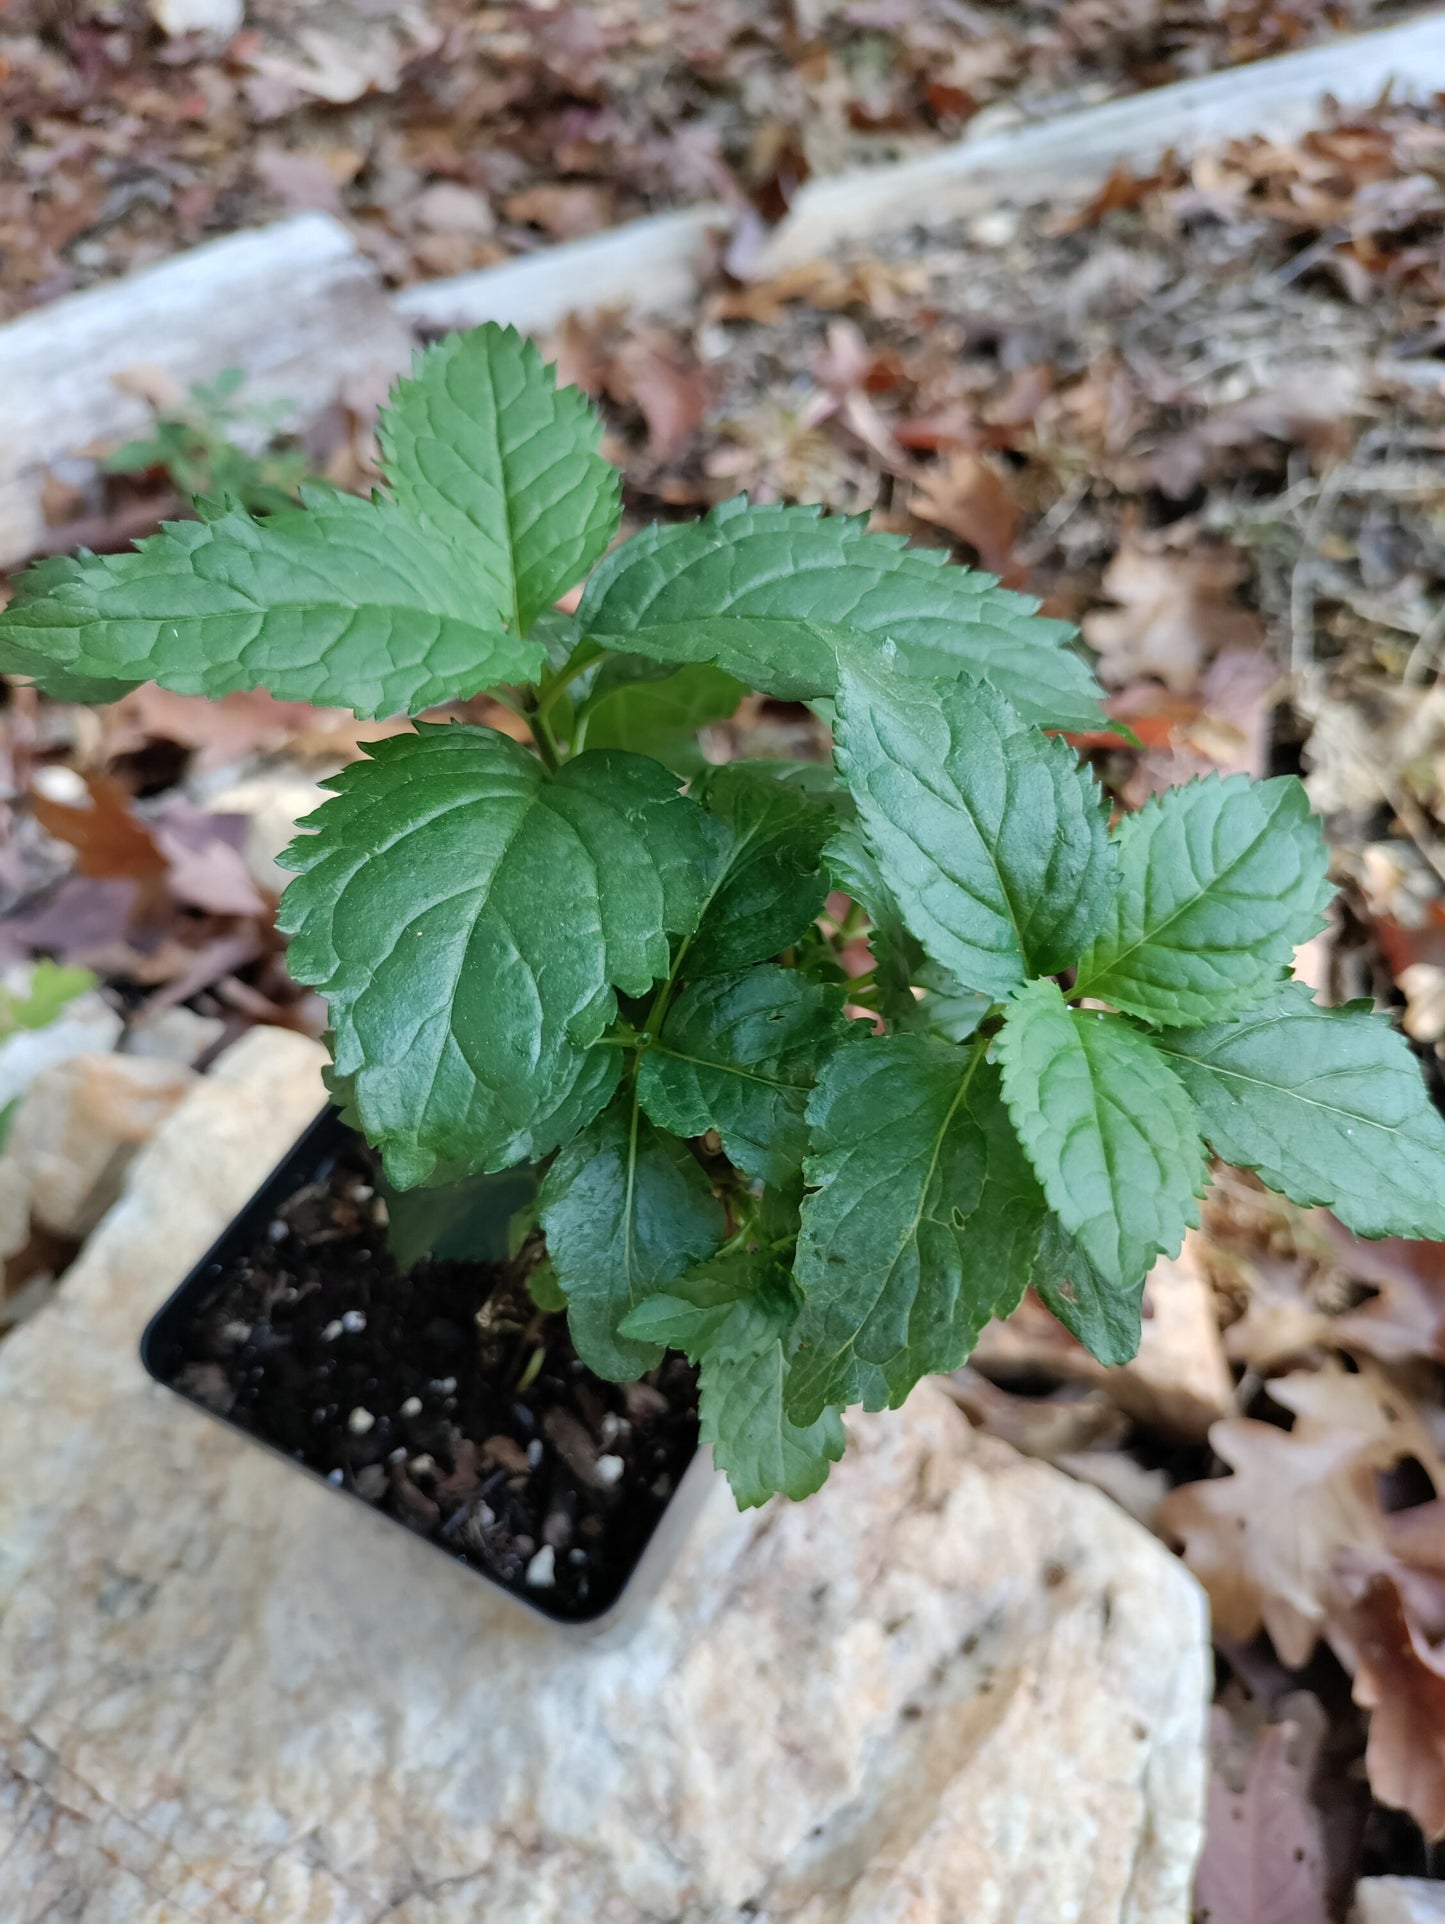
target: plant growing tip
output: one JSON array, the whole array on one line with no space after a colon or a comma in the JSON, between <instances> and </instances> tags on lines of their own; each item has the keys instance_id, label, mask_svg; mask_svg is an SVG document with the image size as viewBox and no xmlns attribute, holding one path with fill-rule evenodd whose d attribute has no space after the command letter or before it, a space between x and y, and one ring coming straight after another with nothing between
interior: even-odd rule
<instances>
[{"instance_id":1,"label":"plant growing tip","mask_svg":"<svg viewBox=\"0 0 1445 1924\"><path fill-rule=\"evenodd\" d=\"M435 1203L394 1210L413 1250L466 1214L455 1186L519 1164L546 1164L535 1216L547 1236L546 1307L564 1299L578 1353L600 1374L627 1379L676 1345L699 1363L703 1430L743 1505L816 1490L843 1449L842 1408L897 1406L923 1374L961 1365L989 1317L1009 1314L1029 1285L1102 1361L1121 1362L1137 1346L1143 1277L1196 1220L1209 1149L1302 1203L1326 1203L1359 1234L1445 1237L1445 1131L1403 1038L1369 1008L1322 1009L1288 974L1293 949L1317 930L1330 895L1323 840L1297 781L1203 780L1157 798L1111 833L1098 784L1054 731L1106 726L1093 677L1067 629L989 578L815 508L726 503L699 522L649 527L614 549L621 493L593 411L512 330L488 326L426 351L382 415L385 490L368 503L322 489L261 518L238 506L168 528L127 555L47 562L23 577L0 621L0 667L65 693L114 698L142 680L209 696L244 687L392 715L498 688L531 728L531 748L482 726L417 724L341 773L292 846L282 916L294 974L329 1002L337 1090L398 1188L450 1187ZM832 705L835 765L704 764L696 731L732 712L746 690ZM847 958L866 929L872 965L849 976ZM552 610L585 577L575 617Z\"/></svg>"}]
</instances>

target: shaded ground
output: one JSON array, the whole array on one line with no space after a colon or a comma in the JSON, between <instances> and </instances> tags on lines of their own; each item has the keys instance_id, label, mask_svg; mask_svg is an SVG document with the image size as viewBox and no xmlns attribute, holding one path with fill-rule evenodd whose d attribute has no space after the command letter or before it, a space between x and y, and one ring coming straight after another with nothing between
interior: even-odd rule
<instances>
[{"instance_id":1,"label":"shaded ground","mask_svg":"<svg viewBox=\"0 0 1445 1924\"><path fill-rule=\"evenodd\" d=\"M1205 8L1178 0L1028 0L584 0L486 7L436 0L396 9L365 0L251 0L243 12L221 0L198 10L228 28L167 38L154 22L196 13L191 0L11 0L0 15L0 316L288 210L321 206L342 215L393 280L452 273L609 225L651 207L721 197L775 219L801 180L1031 116L1291 49L1338 29L1384 21L1393 10L1375 0L1237 0Z\"/></svg>"}]
</instances>

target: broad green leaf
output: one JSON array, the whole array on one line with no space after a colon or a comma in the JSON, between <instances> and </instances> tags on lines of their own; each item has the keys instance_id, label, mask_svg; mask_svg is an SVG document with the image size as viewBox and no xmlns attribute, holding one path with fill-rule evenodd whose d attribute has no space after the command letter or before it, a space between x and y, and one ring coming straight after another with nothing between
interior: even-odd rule
<instances>
[{"instance_id":1,"label":"broad green leaf","mask_svg":"<svg viewBox=\"0 0 1445 1924\"><path fill-rule=\"evenodd\" d=\"M598 452L602 429L597 414L577 388L556 386L556 371L513 328L489 324L448 338L418 356L411 376L399 382L377 423L386 483L399 503L440 531L477 572L481 599L499 610L509 632L522 634L605 553L620 517L620 474Z\"/></svg>"},{"instance_id":2,"label":"broad green leaf","mask_svg":"<svg viewBox=\"0 0 1445 1924\"><path fill-rule=\"evenodd\" d=\"M732 715L746 691L741 683L706 663L674 670L640 656L607 656L581 711L587 747L596 749L612 747L647 754L681 773L691 773L701 768L704 761L695 737L699 728Z\"/></svg>"},{"instance_id":3,"label":"broad green leaf","mask_svg":"<svg viewBox=\"0 0 1445 1924\"><path fill-rule=\"evenodd\" d=\"M781 1493L799 1501L822 1487L832 1463L842 1457L846 1441L839 1411L829 1408L807 1427L794 1424L784 1411L785 1351L797 1312L786 1280L765 1259L744 1255L725 1264L741 1278L734 1294L706 1273L686 1279L674 1294L652 1298L626 1318L626 1332L680 1348L699 1366L701 1440L712 1445L716 1464L726 1474L740 1510L754 1507Z\"/></svg>"},{"instance_id":4,"label":"broad green leaf","mask_svg":"<svg viewBox=\"0 0 1445 1924\"><path fill-rule=\"evenodd\" d=\"M535 1306L545 1314L556 1314L566 1310L567 1299L558 1282L554 1265L548 1257L529 1272L526 1279L528 1291Z\"/></svg>"},{"instance_id":5,"label":"broad green leaf","mask_svg":"<svg viewBox=\"0 0 1445 1924\"><path fill-rule=\"evenodd\" d=\"M916 938L907 929L895 899L856 822L843 824L827 845L823 854L832 882L866 911L870 924L868 935L879 993L878 1007L892 1031L930 1035L955 1044L968 1040L993 1005L990 997L961 987L950 972L928 959Z\"/></svg>"},{"instance_id":6,"label":"broad green leaf","mask_svg":"<svg viewBox=\"0 0 1445 1924\"><path fill-rule=\"evenodd\" d=\"M1011 1001L997 1045L1007 1107L1052 1208L1107 1287L1133 1288L1160 1254L1177 1255L1186 1228L1198 1222L1197 1198L1204 1185L1204 1162L1197 1116L1179 1080L1145 1035L1120 1016L1068 1008L1056 983L1032 981Z\"/></svg>"},{"instance_id":7,"label":"broad green leaf","mask_svg":"<svg viewBox=\"0 0 1445 1924\"><path fill-rule=\"evenodd\" d=\"M663 1344L622 1335L619 1328L630 1309L678 1281L692 1266L713 1254L722 1239L726 1220L705 1175L684 1144L658 1131L640 1110L634 1086L622 1088L607 1109L561 1149L546 1178L541 1196L541 1217L557 1279L568 1300L570 1330L580 1358L596 1373L611 1380L633 1380L660 1361Z\"/></svg>"},{"instance_id":8,"label":"broad green leaf","mask_svg":"<svg viewBox=\"0 0 1445 1924\"><path fill-rule=\"evenodd\" d=\"M1142 1306L1145 1278L1141 1276L1133 1286L1122 1287L1102 1281L1083 1252L1054 1217L1048 1218L1030 1283L1047 1308L1099 1362L1111 1367L1127 1363L1138 1353L1142 1328Z\"/></svg>"},{"instance_id":9,"label":"broad green leaf","mask_svg":"<svg viewBox=\"0 0 1445 1924\"><path fill-rule=\"evenodd\" d=\"M259 686L281 699L340 705L368 717L415 711L501 683L531 680L541 667L542 649L505 628L500 611L479 588L470 559L394 505L310 489L306 507L257 520L235 509L211 521L175 522L128 554L47 561L20 578L13 602L0 615L0 671L32 675L46 688L107 684L109 699L150 678L173 691L214 697Z\"/></svg>"},{"instance_id":10,"label":"broad green leaf","mask_svg":"<svg viewBox=\"0 0 1445 1924\"><path fill-rule=\"evenodd\" d=\"M593 573L578 611L579 630L606 646L678 663L711 661L756 689L791 700L834 695L840 661L887 661L900 675L951 680L962 672L988 681L1008 696L1027 719L1061 727L1107 727L1091 672L1065 644L1074 632L1065 623L1038 618L1037 603L1000 588L993 577L949 565L941 551L908 547L901 536L867 533L862 519L822 516L816 507L754 506L738 497L700 521L648 528L608 556Z\"/></svg>"},{"instance_id":11,"label":"broad green leaf","mask_svg":"<svg viewBox=\"0 0 1445 1924\"><path fill-rule=\"evenodd\" d=\"M1155 1025L1193 1026L1244 1010L1261 999L1288 968L1294 948L1323 927L1322 913L1334 891L1327 880L1328 851L1301 784L1293 776L1256 784L1244 776L1210 777L1165 792L1125 819L1118 830L1118 887L1108 916L1078 970L1075 994L1106 1001Z\"/></svg>"},{"instance_id":12,"label":"broad green leaf","mask_svg":"<svg viewBox=\"0 0 1445 1924\"><path fill-rule=\"evenodd\" d=\"M1075 962L1108 911L1113 882L1113 855L1098 787L1067 744L1026 726L1000 694L982 684L960 681L946 688L845 666L839 680L837 759L858 805L859 822L904 919L929 956L970 989L1000 998L1034 974L1051 974Z\"/></svg>"},{"instance_id":13,"label":"broad green leaf","mask_svg":"<svg viewBox=\"0 0 1445 1924\"><path fill-rule=\"evenodd\" d=\"M689 976L728 972L772 957L802 936L825 905L829 881L822 867L822 849L833 827L832 812L796 786L780 783L750 771L726 767L711 771L693 789L723 832L709 872L706 904L686 953L684 973Z\"/></svg>"},{"instance_id":14,"label":"broad green leaf","mask_svg":"<svg viewBox=\"0 0 1445 1924\"><path fill-rule=\"evenodd\" d=\"M1361 1002L1337 1008L1320 1008L1302 983L1286 983L1245 1016L1195 1029L1165 1032L1157 1043L1195 1103L1206 1139L1222 1159L1257 1172L1264 1182L1304 1206L1326 1204L1353 1232L1368 1237L1391 1235L1445 1241L1445 1123L1431 1098L1415 1056L1388 1019Z\"/></svg>"},{"instance_id":15,"label":"broad green leaf","mask_svg":"<svg viewBox=\"0 0 1445 1924\"><path fill-rule=\"evenodd\" d=\"M851 798L841 780L830 755L827 761L805 761L782 758L762 757L741 758L726 765L730 770L772 780L799 791L814 800L828 805L840 819L850 818L854 812Z\"/></svg>"},{"instance_id":16,"label":"broad green leaf","mask_svg":"<svg viewBox=\"0 0 1445 1924\"><path fill-rule=\"evenodd\" d=\"M716 1128L728 1157L745 1175L772 1184L785 1184L799 1172L807 1146L806 1103L822 1060L850 1034L839 992L802 978L796 970L762 964L742 972L708 977L690 984L668 1011L659 1039L643 1055L638 1084L641 1103L654 1123L687 1138Z\"/></svg>"},{"instance_id":17,"label":"broad green leaf","mask_svg":"<svg viewBox=\"0 0 1445 1924\"><path fill-rule=\"evenodd\" d=\"M617 1010L615 990L641 996L669 966L669 937L695 925L710 843L708 820L655 762L612 752L582 755L550 777L532 755L500 734L473 726L427 726L382 742L329 783L336 795L306 821L284 860L301 872L283 897L281 925L293 933L290 971L328 998L337 1066L367 1137L382 1148L389 1177L401 1187L445 1181L539 1157L567 1138L604 1104L617 1082L622 1051L597 1043Z\"/></svg>"},{"instance_id":18,"label":"broad green leaf","mask_svg":"<svg viewBox=\"0 0 1445 1924\"><path fill-rule=\"evenodd\" d=\"M436 1188L399 1190L382 1178L379 1185L387 1211L387 1243L397 1267L406 1273L424 1258L501 1263L511 1254L510 1235L513 1216L535 1198L539 1184L538 1173L529 1167L473 1176L459 1183Z\"/></svg>"},{"instance_id":19,"label":"broad green leaf","mask_svg":"<svg viewBox=\"0 0 1445 1924\"><path fill-rule=\"evenodd\" d=\"M921 1376L959 1367L990 1317L1016 1308L1026 1285L1044 1216L1043 1196L1005 1115L996 1071L977 1044L966 1052L920 1036L865 1040L837 1052L824 1067L808 1109L815 1149L804 1170L812 1192L804 1200L795 1274L804 1295L786 1393L787 1412L796 1423L810 1423L829 1405L898 1406Z\"/></svg>"}]
</instances>

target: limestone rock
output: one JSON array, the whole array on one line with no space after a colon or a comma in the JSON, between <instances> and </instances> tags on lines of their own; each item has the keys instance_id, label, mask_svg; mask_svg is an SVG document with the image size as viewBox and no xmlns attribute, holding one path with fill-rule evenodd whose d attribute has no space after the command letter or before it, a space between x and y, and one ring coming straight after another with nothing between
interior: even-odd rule
<instances>
[{"instance_id":1,"label":"limestone rock","mask_svg":"<svg viewBox=\"0 0 1445 1924\"><path fill-rule=\"evenodd\" d=\"M1349 1924L1445 1924L1445 1882L1408 1878L1382 1877L1362 1880L1357 1889Z\"/></svg>"},{"instance_id":2,"label":"limestone rock","mask_svg":"<svg viewBox=\"0 0 1445 1924\"><path fill-rule=\"evenodd\" d=\"M11 1157L0 1156L0 1277L6 1261L23 1249L29 1237L30 1209L30 1180Z\"/></svg>"},{"instance_id":3,"label":"limestone rock","mask_svg":"<svg viewBox=\"0 0 1445 1924\"><path fill-rule=\"evenodd\" d=\"M41 1072L77 1056L103 1053L115 1048L124 1028L122 1016L97 993L87 992L75 998L56 1020L39 1029L17 1031L0 1042L0 1109L24 1093Z\"/></svg>"},{"instance_id":4,"label":"limestone rock","mask_svg":"<svg viewBox=\"0 0 1445 1924\"><path fill-rule=\"evenodd\" d=\"M110 1055L82 1055L46 1069L32 1083L15 1114L7 1140L7 1155L29 1181L33 1219L57 1234L80 1239L89 1232L118 1193L123 1172L137 1150L182 1099L196 1078L188 1067L164 1060Z\"/></svg>"},{"instance_id":5,"label":"limestone rock","mask_svg":"<svg viewBox=\"0 0 1445 1924\"><path fill-rule=\"evenodd\" d=\"M152 1058L193 1065L208 1051L218 1044L225 1032L226 1023L222 1018L202 1016L182 1005L147 1013L142 1019L130 1025L125 1038L125 1052L131 1056Z\"/></svg>"},{"instance_id":6,"label":"limestone rock","mask_svg":"<svg viewBox=\"0 0 1445 1924\"><path fill-rule=\"evenodd\" d=\"M0 1856L10 1888L45 1894L18 1916L89 1915L113 1924L372 1924L908 1924L1185 1924L1202 1811L1208 1644L1201 1594L1181 1565L1102 1497L972 1431L938 1388L924 1384L902 1413L855 1422L849 1454L817 1499L739 1516L717 1479L682 1554L629 1642L585 1641L530 1618L490 1586L145 1382L133 1354L143 1320L306 1121L318 1098L314 1047L269 1031L228 1054L159 1131L53 1306L0 1348L0 1460L28 1465L0 1482Z\"/></svg>"}]
</instances>

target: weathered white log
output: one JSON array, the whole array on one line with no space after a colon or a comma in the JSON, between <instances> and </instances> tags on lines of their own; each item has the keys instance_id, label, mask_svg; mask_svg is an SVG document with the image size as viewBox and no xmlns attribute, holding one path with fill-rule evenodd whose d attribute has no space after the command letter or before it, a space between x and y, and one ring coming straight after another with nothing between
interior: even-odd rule
<instances>
[{"instance_id":1,"label":"weathered white log","mask_svg":"<svg viewBox=\"0 0 1445 1924\"><path fill-rule=\"evenodd\" d=\"M1321 122L1329 98L1351 108L1370 104L1389 86L1400 96L1425 97L1445 87L1445 15L1438 12L1402 24L1161 88L1028 126L962 142L902 163L821 180L805 187L761 254L755 272L761 278L818 257L838 245L922 225L935 225L997 205L1076 198L1093 192L1119 164L1138 170L1155 166L1169 149L1186 153L1206 143L1258 134L1291 140Z\"/></svg>"},{"instance_id":2,"label":"weathered white log","mask_svg":"<svg viewBox=\"0 0 1445 1924\"><path fill-rule=\"evenodd\" d=\"M213 242L121 280L64 298L0 327L0 567L25 559L45 529L40 493L48 470L99 440L123 439L144 429L152 416L146 401L115 386L115 377L144 362L184 384L207 380L234 366L248 376L247 398L294 400L300 420L316 415L353 378L400 367L410 351L409 329L392 308L378 274L340 223L323 214L312 213Z\"/></svg>"},{"instance_id":3,"label":"weathered white log","mask_svg":"<svg viewBox=\"0 0 1445 1924\"><path fill-rule=\"evenodd\" d=\"M397 310L419 329L438 330L490 321L512 324L526 333L543 333L571 314L620 305L634 312L659 313L687 303L697 293L711 234L729 225L729 210L714 204L648 217L601 234L546 249L467 274L408 287L396 297Z\"/></svg>"}]
</instances>

